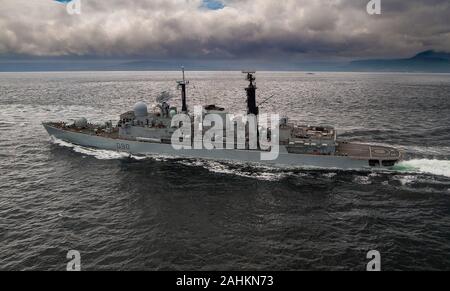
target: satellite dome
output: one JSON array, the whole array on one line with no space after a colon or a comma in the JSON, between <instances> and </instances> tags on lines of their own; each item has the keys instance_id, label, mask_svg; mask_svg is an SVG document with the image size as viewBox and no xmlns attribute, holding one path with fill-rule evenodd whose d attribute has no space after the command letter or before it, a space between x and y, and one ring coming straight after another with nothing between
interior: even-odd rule
<instances>
[{"instance_id":1,"label":"satellite dome","mask_svg":"<svg viewBox=\"0 0 450 291\"><path fill-rule=\"evenodd\" d=\"M177 110L175 109L171 109L169 112L169 115L172 119L176 114L177 116Z\"/></svg>"},{"instance_id":2,"label":"satellite dome","mask_svg":"<svg viewBox=\"0 0 450 291\"><path fill-rule=\"evenodd\" d=\"M80 118L76 120L75 121L74 123L77 128L83 128L87 127L88 121L87 123L87 119L83 117L84 118Z\"/></svg>"},{"instance_id":3,"label":"satellite dome","mask_svg":"<svg viewBox=\"0 0 450 291\"><path fill-rule=\"evenodd\" d=\"M133 110L136 117L144 117L148 115L147 106L144 102L139 102L134 105L134 109Z\"/></svg>"}]
</instances>

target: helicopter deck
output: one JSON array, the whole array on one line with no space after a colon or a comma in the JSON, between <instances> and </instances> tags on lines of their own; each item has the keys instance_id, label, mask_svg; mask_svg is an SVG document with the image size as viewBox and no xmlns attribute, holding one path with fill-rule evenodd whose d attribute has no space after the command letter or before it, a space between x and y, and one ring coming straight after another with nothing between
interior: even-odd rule
<instances>
[{"instance_id":1,"label":"helicopter deck","mask_svg":"<svg viewBox=\"0 0 450 291\"><path fill-rule=\"evenodd\" d=\"M401 152L394 148L375 145L361 144L345 142L339 142L336 151L337 155L354 157L355 158L367 159L377 161L398 161L401 157Z\"/></svg>"}]
</instances>

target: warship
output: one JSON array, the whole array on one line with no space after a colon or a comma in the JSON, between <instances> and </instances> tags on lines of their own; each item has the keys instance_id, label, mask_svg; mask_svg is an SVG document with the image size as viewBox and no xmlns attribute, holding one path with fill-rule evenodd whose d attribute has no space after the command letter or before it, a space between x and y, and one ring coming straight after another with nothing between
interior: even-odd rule
<instances>
[{"instance_id":1,"label":"warship","mask_svg":"<svg viewBox=\"0 0 450 291\"><path fill-rule=\"evenodd\" d=\"M185 78L185 72L183 67L181 81L177 81L178 88L181 92L181 110L169 104L171 97L166 91L156 98L157 103L150 112L146 103L140 102L135 104L133 110L121 114L117 124L110 121L100 124L93 124L88 122L86 118L80 118L72 122L43 122L43 125L50 136L69 143L85 147L122 152L132 155L159 155L183 158L193 158L219 160L247 163L267 164L275 166L288 166L314 168L353 169L357 170L364 169L387 168L392 167L402 159L402 153L398 149L364 142L352 142L338 138L336 129L331 126L321 126L299 125L291 122L285 117L281 118L277 124L277 153L276 158L263 160L260 155L271 150L257 142L256 147L251 145L249 133L246 133L244 141L239 142L236 136L219 142L226 144L223 148L211 149L192 147L179 148L174 146L173 136L182 124L173 122L173 118L179 114L183 114L194 120L195 116L188 110L186 89L189 83ZM256 73L252 71L244 72L249 85L245 89L247 98L246 102L248 115L258 117L261 104L257 105L256 90ZM228 112L224 109L213 104L202 107L202 115L214 114L225 117ZM198 140L193 136L187 134L183 140L193 146ZM204 126L200 128L205 133L210 127ZM257 123L257 135L262 134ZM270 140L270 128L265 131Z\"/></svg>"}]
</instances>

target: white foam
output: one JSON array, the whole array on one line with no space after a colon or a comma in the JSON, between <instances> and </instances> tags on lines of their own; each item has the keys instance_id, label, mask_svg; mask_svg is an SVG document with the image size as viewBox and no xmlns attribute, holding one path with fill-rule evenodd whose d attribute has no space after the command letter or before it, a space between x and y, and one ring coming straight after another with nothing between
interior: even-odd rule
<instances>
[{"instance_id":1,"label":"white foam","mask_svg":"<svg viewBox=\"0 0 450 291\"><path fill-rule=\"evenodd\" d=\"M287 176L288 173L280 172L263 172L257 170L263 168L269 169L271 168L257 165L247 165L256 172L250 172L242 171L232 167L235 164L232 162L228 162L224 163L219 161L203 160L195 160L194 162L182 161L181 163L185 165L199 166L203 167L209 171L213 173L226 174L231 175L235 175L248 178L253 178L258 180L269 181L277 181Z\"/></svg>"},{"instance_id":2,"label":"white foam","mask_svg":"<svg viewBox=\"0 0 450 291\"><path fill-rule=\"evenodd\" d=\"M394 169L402 171L426 173L436 175L450 177L450 160L437 160L419 159L414 160L404 161L396 165Z\"/></svg>"},{"instance_id":3,"label":"white foam","mask_svg":"<svg viewBox=\"0 0 450 291\"><path fill-rule=\"evenodd\" d=\"M51 138L51 142L60 146L71 148L74 151L85 155L92 156L100 160L108 160L128 158L133 158L138 160L147 158L145 157L141 157L128 154L128 153L97 149L88 148L72 144L56 138L52 136Z\"/></svg>"},{"instance_id":4,"label":"white foam","mask_svg":"<svg viewBox=\"0 0 450 291\"><path fill-rule=\"evenodd\" d=\"M434 156L435 155L444 156L448 154L450 154L450 147L448 146L444 147L444 146L435 147L425 146L406 146L405 149L412 152L424 155L430 155Z\"/></svg>"},{"instance_id":5,"label":"white foam","mask_svg":"<svg viewBox=\"0 0 450 291\"><path fill-rule=\"evenodd\" d=\"M323 176L327 178L331 179L337 176L337 173L333 172L329 173L324 173Z\"/></svg>"},{"instance_id":6,"label":"white foam","mask_svg":"<svg viewBox=\"0 0 450 291\"><path fill-rule=\"evenodd\" d=\"M407 176L395 176L394 179L398 180L403 186L414 183L416 180L417 182L417 176L409 175L405 175Z\"/></svg>"},{"instance_id":7,"label":"white foam","mask_svg":"<svg viewBox=\"0 0 450 291\"><path fill-rule=\"evenodd\" d=\"M352 180L356 183L363 185L367 185L371 184L370 177L368 176L357 176Z\"/></svg>"},{"instance_id":8,"label":"white foam","mask_svg":"<svg viewBox=\"0 0 450 291\"><path fill-rule=\"evenodd\" d=\"M243 177L259 179L259 180L274 181L278 180L284 177L284 173L268 173L264 172L250 173L232 168L233 163L231 161L228 166L226 163L222 163L218 161L213 161L197 159L185 159L176 162L189 166L198 166L203 167L209 171L214 173L218 173L242 176ZM51 138L51 142L60 146L71 148L73 151L102 160L109 160L131 158L138 160L147 159L151 159L162 162L170 160L176 160L176 157L161 155L139 156L131 155L127 153L99 149L95 149L79 146L56 138L52 136ZM257 169L258 165L253 168ZM263 168L269 169L269 167L265 167Z\"/></svg>"}]
</instances>

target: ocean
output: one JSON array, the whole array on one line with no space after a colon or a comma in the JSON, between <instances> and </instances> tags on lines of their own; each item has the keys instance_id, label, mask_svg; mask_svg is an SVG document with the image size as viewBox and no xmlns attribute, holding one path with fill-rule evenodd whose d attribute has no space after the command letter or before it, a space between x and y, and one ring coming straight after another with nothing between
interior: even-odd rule
<instances>
[{"instance_id":1,"label":"ocean","mask_svg":"<svg viewBox=\"0 0 450 291\"><path fill-rule=\"evenodd\" d=\"M381 253L382 270L450 270L450 74L257 72L258 101L274 96L260 111L271 113L279 113L300 124L326 124L335 126L341 138L399 147L405 152L405 160L390 171L342 171L331 169L274 168L256 165L159 156L131 157L114 152L84 148L50 138L40 123L44 121L72 120L83 116L93 123L118 119L118 115L131 109L136 101L152 103L160 92L169 91L177 96L171 103L181 106L175 81L181 78L179 72L38 72L34 73L0 73L0 270L66 270L68 250L79 250L82 270L366 270L368 250L377 250ZM236 113L245 110L245 88L247 84L241 72L188 72L188 106L214 103Z\"/></svg>"}]
</instances>

